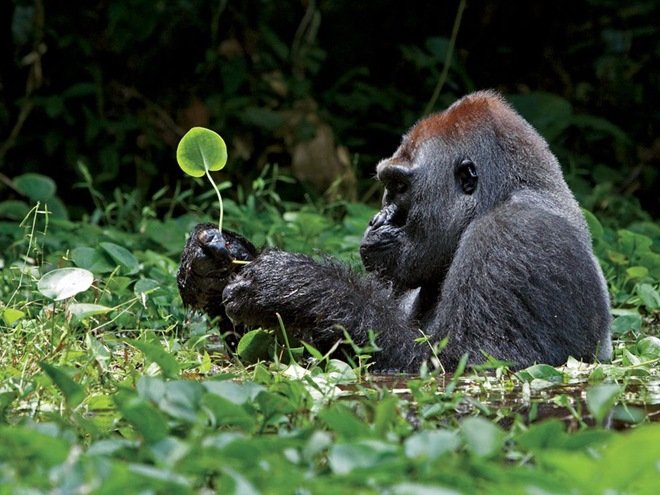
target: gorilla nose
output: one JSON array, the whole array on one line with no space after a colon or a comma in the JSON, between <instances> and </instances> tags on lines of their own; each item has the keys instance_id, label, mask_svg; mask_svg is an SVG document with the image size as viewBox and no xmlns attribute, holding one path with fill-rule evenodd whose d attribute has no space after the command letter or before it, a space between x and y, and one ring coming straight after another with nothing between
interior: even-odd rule
<instances>
[{"instance_id":1,"label":"gorilla nose","mask_svg":"<svg viewBox=\"0 0 660 495\"><path fill-rule=\"evenodd\" d=\"M377 213L370 221L369 223L369 227L373 230L375 230L379 228L385 223L387 218L384 212L380 211L382 212Z\"/></svg>"}]
</instances>

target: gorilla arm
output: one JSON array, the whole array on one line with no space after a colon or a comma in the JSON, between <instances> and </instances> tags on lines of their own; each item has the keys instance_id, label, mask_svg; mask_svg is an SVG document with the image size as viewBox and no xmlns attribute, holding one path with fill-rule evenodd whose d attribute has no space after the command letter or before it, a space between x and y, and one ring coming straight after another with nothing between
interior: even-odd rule
<instances>
[{"instance_id":1,"label":"gorilla arm","mask_svg":"<svg viewBox=\"0 0 660 495\"><path fill-rule=\"evenodd\" d=\"M363 275L355 273L348 267L331 260L318 262L305 255L267 249L238 273L223 291L223 304L231 320L251 326L267 326L272 328L277 325L276 312L281 316L286 329L295 335L308 340L321 349L326 349L343 337L343 328L349 333L356 344L361 346L368 343L370 329L377 334L376 343L382 350L376 355L377 369L412 370L426 357L425 351L415 344L415 338L419 337L418 325L411 315L405 297L395 295L388 285L371 274Z\"/></svg>"}]
</instances>

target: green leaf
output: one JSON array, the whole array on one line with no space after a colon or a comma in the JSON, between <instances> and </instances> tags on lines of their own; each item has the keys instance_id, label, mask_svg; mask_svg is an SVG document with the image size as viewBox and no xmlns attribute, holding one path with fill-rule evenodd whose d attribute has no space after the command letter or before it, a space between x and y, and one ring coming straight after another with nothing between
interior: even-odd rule
<instances>
[{"instance_id":1,"label":"green leaf","mask_svg":"<svg viewBox=\"0 0 660 495\"><path fill-rule=\"evenodd\" d=\"M78 320L82 320L91 316L105 314L113 310L112 308L105 306L96 304L84 303L77 303L75 304L70 304L67 308L67 312Z\"/></svg>"},{"instance_id":2,"label":"green leaf","mask_svg":"<svg viewBox=\"0 0 660 495\"><path fill-rule=\"evenodd\" d=\"M612 324L612 331L614 335L619 335L624 334L630 331L639 331L641 327L641 323L642 319L640 314L638 313L636 314L632 314L622 315L615 318Z\"/></svg>"},{"instance_id":3,"label":"green leaf","mask_svg":"<svg viewBox=\"0 0 660 495\"><path fill-rule=\"evenodd\" d=\"M13 179L14 185L17 191L34 201L46 202L52 198L56 191L56 186L54 181L50 178L41 174L31 173L26 173Z\"/></svg>"},{"instance_id":4,"label":"green leaf","mask_svg":"<svg viewBox=\"0 0 660 495\"><path fill-rule=\"evenodd\" d=\"M131 424L140 435L148 442L152 443L161 440L167 436L168 430L167 423L161 413L144 399L136 395L132 392L125 391L121 391L114 395L114 400L120 412L127 422Z\"/></svg>"},{"instance_id":5,"label":"green leaf","mask_svg":"<svg viewBox=\"0 0 660 495\"><path fill-rule=\"evenodd\" d=\"M605 417L615 404L622 392L621 386L614 384L599 384L587 390L586 397L586 403L589 410L596 420L597 424L602 424Z\"/></svg>"},{"instance_id":6,"label":"green leaf","mask_svg":"<svg viewBox=\"0 0 660 495\"><path fill-rule=\"evenodd\" d=\"M292 413L297 409L293 402L283 395L267 391L263 391L256 397L256 401L259 407L266 418L271 418L277 415L283 415Z\"/></svg>"},{"instance_id":7,"label":"green leaf","mask_svg":"<svg viewBox=\"0 0 660 495\"><path fill-rule=\"evenodd\" d=\"M86 269L98 274L109 273L114 270L115 266L110 260L108 255L104 251L86 246L81 246L71 250L71 259L78 267Z\"/></svg>"},{"instance_id":8,"label":"green leaf","mask_svg":"<svg viewBox=\"0 0 660 495\"><path fill-rule=\"evenodd\" d=\"M215 394L235 404L240 405L253 401L265 389L262 385L249 381L241 383L237 383L229 380L218 381L214 380L203 382L203 385L210 393Z\"/></svg>"},{"instance_id":9,"label":"green leaf","mask_svg":"<svg viewBox=\"0 0 660 495\"><path fill-rule=\"evenodd\" d=\"M660 338L653 336L648 336L643 338L637 343L637 347L639 354L649 359L656 359L660 358Z\"/></svg>"},{"instance_id":10,"label":"green leaf","mask_svg":"<svg viewBox=\"0 0 660 495\"><path fill-rule=\"evenodd\" d=\"M39 365L54 383L63 395L67 404L71 408L73 408L80 404L84 399L86 394L84 387L71 379L67 373L56 367L44 362L40 362Z\"/></svg>"},{"instance_id":11,"label":"green leaf","mask_svg":"<svg viewBox=\"0 0 660 495\"><path fill-rule=\"evenodd\" d=\"M6 469L13 470L12 463L6 461L10 458L12 462L20 461L26 461L40 467L53 467L62 463L66 460L70 450L70 444L63 438L58 438L31 427L16 425L0 427L0 458ZM11 486L2 483L9 490L4 493L12 493ZM4 452L11 453L11 457L7 456Z\"/></svg>"},{"instance_id":12,"label":"green leaf","mask_svg":"<svg viewBox=\"0 0 660 495\"><path fill-rule=\"evenodd\" d=\"M434 460L446 453L456 450L460 443L458 436L456 432L444 430L424 430L413 434L407 438L404 444L405 453L408 458L427 458Z\"/></svg>"},{"instance_id":13,"label":"green leaf","mask_svg":"<svg viewBox=\"0 0 660 495\"><path fill-rule=\"evenodd\" d=\"M176 157L177 161L181 169L187 174L194 177L203 177L207 171L215 171L220 170L225 166L227 159L227 152L226 145L221 136L209 129L198 127L192 127L183 137L177 146Z\"/></svg>"},{"instance_id":14,"label":"green leaf","mask_svg":"<svg viewBox=\"0 0 660 495\"><path fill-rule=\"evenodd\" d=\"M28 215L30 211L30 207L24 201L14 200L8 200L0 202L0 217L6 218L12 220L22 220Z\"/></svg>"},{"instance_id":15,"label":"green leaf","mask_svg":"<svg viewBox=\"0 0 660 495\"><path fill-rule=\"evenodd\" d=\"M544 364L535 364L517 373L517 376L524 381L530 382L534 379L539 379L555 383L562 383L564 379L564 374L552 366Z\"/></svg>"},{"instance_id":16,"label":"green leaf","mask_svg":"<svg viewBox=\"0 0 660 495\"><path fill-rule=\"evenodd\" d=\"M328 462L333 472L339 475L345 475L356 469L371 469L386 461L394 459L397 453L397 448L393 445L377 440L361 440L361 441L348 444L336 444L331 447L328 456Z\"/></svg>"},{"instance_id":17,"label":"green leaf","mask_svg":"<svg viewBox=\"0 0 660 495\"><path fill-rule=\"evenodd\" d=\"M139 272L139 262L132 253L125 248L116 244L108 242L103 242L98 245L122 268L124 268L124 272L127 276Z\"/></svg>"},{"instance_id":18,"label":"green leaf","mask_svg":"<svg viewBox=\"0 0 660 495\"><path fill-rule=\"evenodd\" d=\"M599 240L603 238L604 232L602 225L595 215L586 209L582 209L583 216L587 222L593 240Z\"/></svg>"},{"instance_id":19,"label":"green leaf","mask_svg":"<svg viewBox=\"0 0 660 495\"><path fill-rule=\"evenodd\" d=\"M236 426L245 431L249 432L254 430L256 426L256 420L253 413L248 412L246 408L220 396L212 393L207 393L203 398L202 402L214 417L214 422L216 426Z\"/></svg>"},{"instance_id":20,"label":"green leaf","mask_svg":"<svg viewBox=\"0 0 660 495\"><path fill-rule=\"evenodd\" d=\"M336 404L327 409L324 409L319 412L319 417L328 427L339 435L347 439L352 439L362 437L369 437L373 436L373 432L369 429L368 425L356 416L355 413L343 404Z\"/></svg>"},{"instance_id":21,"label":"green leaf","mask_svg":"<svg viewBox=\"0 0 660 495\"><path fill-rule=\"evenodd\" d=\"M2 311L2 316L3 320L7 326L13 326L14 323L25 316L25 314L23 311L13 308L7 308Z\"/></svg>"},{"instance_id":22,"label":"green leaf","mask_svg":"<svg viewBox=\"0 0 660 495\"><path fill-rule=\"evenodd\" d=\"M227 152L224 140L216 133L208 129L196 126L186 133L178 144L176 156L179 166L186 173L194 177L206 176L216 193L219 205L219 214L218 229L222 231L223 219L223 202L220 191L210 175L209 171L216 171L221 169L225 166L227 158Z\"/></svg>"},{"instance_id":23,"label":"green leaf","mask_svg":"<svg viewBox=\"0 0 660 495\"><path fill-rule=\"evenodd\" d=\"M631 279L640 279L645 278L648 274L648 268L641 266L633 266L626 269L627 276Z\"/></svg>"},{"instance_id":24,"label":"green leaf","mask_svg":"<svg viewBox=\"0 0 660 495\"><path fill-rule=\"evenodd\" d=\"M269 332L260 329L256 329L248 332L242 336L238 344L236 352L241 359L248 363L255 363L260 360L265 360L269 358L271 349L275 340L273 335Z\"/></svg>"},{"instance_id":25,"label":"green leaf","mask_svg":"<svg viewBox=\"0 0 660 495\"><path fill-rule=\"evenodd\" d=\"M42 276L37 285L39 292L46 297L56 301L68 298L86 290L92 285L94 277L92 273L86 269L69 267L67 268L56 269L49 272Z\"/></svg>"},{"instance_id":26,"label":"green leaf","mask_svg":"<svg viewBox=\"0 0 660 495\"><path fill-rule=\"evenodd\" d=\"M503 445L504 439L504 434L502 430L494 424L487 420L481 417L469 417L461 422L460 431L469 452L476 457L492 457L499 453Z\"/></svg>"},{"instance_id":27,"label":"green leaf","mask_svg":"<svg viewBox=\"0 0 660 495\"><path fill-rule=\"evenodd\" d=\"M645 307L649 310L654 310L660 308L660 295L659 291L649 284L640 284L636 286L637 296L639 296L643 303Z\"/></svg>"},{"instance_id":28,"label":"green leaf","mask_svg":"<svg viewBox=\"0 0 660 495\"><path fill-rule=\"evenodd\" d=\"M179 366L175 359L159 344L133 339L127 339L126 342L138 349L150 360L158 364L164 376L169 377L176 377L179 372Z\"/></svg>"},{"instance_id":29,"label":"green leaf","mask_svg":"<svg viewBox=\"0 0 660 495\"><path fill-rule=\"evenodd\" d=\"M196 381L184 380L166 381L165 383L157 378L144 376L138 381L137 388L138 394L143 397L151 399L156 402L160 410L172 417L191 423L196 423L200 412L200 405L204 390L203 386ZM152 384L156 384L156 388L160 388L163 391L154 396L150 395L150 391Z\"/></svg>"},{"instance_id":30,"label":"green leaf","mask_svg":"<svg viewBox=\"0 0 660 495\"><path fill-rule=\"evenodd\" d=\"M563 444L564 439L566 435L565 432L566 427L561 421L554 419L550 419L542 422L530 425L529 429L521 434L517 439L518 444L525 449L536 450L541 450L551 448L560 448Z\"/></svg>"}]
</instances>

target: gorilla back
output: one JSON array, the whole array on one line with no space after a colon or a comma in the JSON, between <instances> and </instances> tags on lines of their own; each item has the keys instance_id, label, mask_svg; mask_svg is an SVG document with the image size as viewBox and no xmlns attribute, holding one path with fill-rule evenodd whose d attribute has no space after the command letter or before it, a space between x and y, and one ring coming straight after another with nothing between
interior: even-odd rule
<instances>
[{"instance_id":1,"label":"gorilla back","mask_svg":"<svg viewBox=\"0 0 660 495\"><path fill-rule=\"evenodd\" d=\"M223 292L223 305L231 320L249 325L273 325L279 312L287 328L323 348L331 346L347 330L358 345L368 343L369 329L377 333L377 344L383 351L375 355L377 369L415 370L429 355L429 345L413 343L422 332L434 342L449 337L439 357L446 368L453 368L465 352L472 363L482 362L486 355L510 361L515 368L541 362L558 365L568 358L608 360L611 355L609 302L604 277L592 252L590 234L576 202L564 180L558 162L541 136L494 92L482 91L464 97L445 111L421 120L406 134L394 155L377 165L377 177L385 186L381 211L369 222L360 251L367 274L358 274L333 261L318 262L306 256L275 250L262 251L249 265L232 274ZM182 261L196 252L194 235L188 242Z\"/></svg>"}]
</instances>

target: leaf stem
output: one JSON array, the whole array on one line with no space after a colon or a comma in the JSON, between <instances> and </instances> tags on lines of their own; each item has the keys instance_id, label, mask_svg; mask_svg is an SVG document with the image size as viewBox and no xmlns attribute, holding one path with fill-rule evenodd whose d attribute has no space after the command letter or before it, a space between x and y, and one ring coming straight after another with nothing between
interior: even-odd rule
<instances>
[{"instance_id":1,"label":"leaf stem","mask_svg":"<svg viewBox=\"0 0 660 495\"><path fill-rule=\"evenodd\" d=\"M219 217L218 228L221 233L222 231L223 217L224 213L223 208L223 201L219 190L209 172L208 168L205 167L205 172L207 177L215 191L217 195L219 202Z\"/></svg>"}]
</instances>

